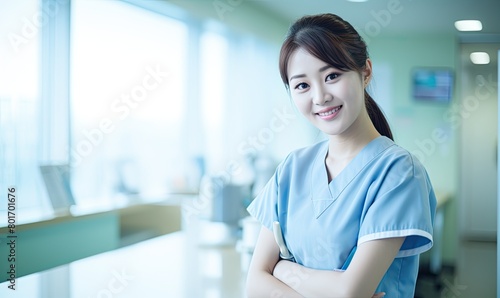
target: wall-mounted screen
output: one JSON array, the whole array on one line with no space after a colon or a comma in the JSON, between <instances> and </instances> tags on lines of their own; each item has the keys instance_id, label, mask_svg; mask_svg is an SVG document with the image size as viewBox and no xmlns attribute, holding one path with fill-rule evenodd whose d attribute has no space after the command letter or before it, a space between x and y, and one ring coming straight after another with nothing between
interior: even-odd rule
<instances>
[{"instance_id":1,"label":"wall-mounted screen","mask_svg":"<svg viewBox=\"0 0 500 298\"><path fill-rule=\"evenodd\" d=\"M421 101L445 103L451 102L454 79L453 71L451 69L443 68L418 68L413 70L412 77L412 94L414 99Z\"/></svg>"}]
</instances>

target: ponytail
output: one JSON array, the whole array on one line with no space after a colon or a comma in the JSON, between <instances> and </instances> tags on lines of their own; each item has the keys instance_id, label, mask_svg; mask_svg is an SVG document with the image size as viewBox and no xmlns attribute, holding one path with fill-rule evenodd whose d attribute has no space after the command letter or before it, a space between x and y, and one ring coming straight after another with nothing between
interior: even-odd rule
<instances>
[{"instance_id":1,"label":"ponytail","mask_svg":"<svg viewBox=\"0 0 500 298\"><path fill-rule=\"evenodd\" d=\"M365 103L368 114L372 122L377 130L380 134L389 138L394 141L393 135L389 125L383 113L376 102L373 99L365 90Z\"/></svg>"}]
</instances>

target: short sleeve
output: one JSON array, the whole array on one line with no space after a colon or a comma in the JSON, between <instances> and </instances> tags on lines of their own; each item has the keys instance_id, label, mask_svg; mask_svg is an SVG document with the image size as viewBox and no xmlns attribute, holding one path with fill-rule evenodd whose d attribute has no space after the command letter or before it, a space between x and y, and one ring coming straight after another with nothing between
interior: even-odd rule
<instances>
[{"instance_id":1,"label":"short sleeve","mask_svg":"<svg viewBox=\"0 0 500 298\"><path fill-rule=\"evenodd\" d=\"M274 221L278 220L277 210L278 194L278 186L280 165L277 169L274 174L271 178L248 207L247 210L251 216L258 220L261 224L271 230L272 230L272 225Z\"/></svg>"},{"instance_id":2,"label":"short sleeve","mask_svg":"<svg viewBox=\"0 0 500 298\"><path fill-rule=\"evenodd\" d=\"M416 255L424 252L432 247L433 239L433 228L436 205L436 198L429 179L424 167L409 154L395 161L387 167L388 169L380 180L370 205L361 220L360 229L358 239L358 245L364 242L377 239L396 237L406 237L397 257L402 257Z\"/></svg>"}]
</instances>

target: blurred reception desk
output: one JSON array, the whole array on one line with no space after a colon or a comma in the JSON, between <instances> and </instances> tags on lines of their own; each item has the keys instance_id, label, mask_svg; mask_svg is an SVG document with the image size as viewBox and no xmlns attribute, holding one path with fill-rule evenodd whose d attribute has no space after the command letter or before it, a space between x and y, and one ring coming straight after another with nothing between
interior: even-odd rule
<instances>
[{"instance_id":1,"label":"blurred reception desk","mask_svg":"<svg viewBox=\"0 0 500 298\"><path fill-rule=\"evenodd\" d=\"M91 206L91 208L84 208L77 206L67 210L56 212L43 212L29 215L25 212L17 212L18 219L11 235L11 230L6 225L7 219L0 215L0 283L9 278L10 264L15 265L15 275L19 277L46 270L88 257L147 239L181 230L181 207L173 201L157 200L155 201L125 202L119 205L113 205ZM16 245L9 246L10 241L14 241Z\"/></svg>"},{"instance_id":2,"label":"blurred reception desk","mask_svg":"<svg viewBox=\"0 0 500 298\"><path fill-rule=\"evenodd\" d=\"M0 283L0 297L39 298L51 298L128 297L132 298L143 297L153 298L158 297L244 297L242 292L244 281L244 277L240 268L240 257L233 245L211 246L201 246L188 236L188 232L174 232L114 250L96 255L48 270L21 277L16 280L16 291L8 289L9 282Z\"/></svg>"}]
</instances>

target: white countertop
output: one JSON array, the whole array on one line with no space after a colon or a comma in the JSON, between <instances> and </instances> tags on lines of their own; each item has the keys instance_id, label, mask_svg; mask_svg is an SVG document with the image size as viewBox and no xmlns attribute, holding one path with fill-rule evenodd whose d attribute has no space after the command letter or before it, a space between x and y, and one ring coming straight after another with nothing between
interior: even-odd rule
<instances>
[{"instance_id":1,"label":"white countertop","mask_svg":"<svg viewBox=\"0 0 500 298\"><path fill-rule=\"evenodd\" d=\"M118 297L146 297L150 298L159 297L244 297L243 292L245 277L241 270L240 257L233 244L219 245L200 245L185 232L176 232L126 247L80 260L49 270L16 279L16 291L8 289L9 282L0 283L0 297L59 298Z\"/></svg>"}]
</instances>

